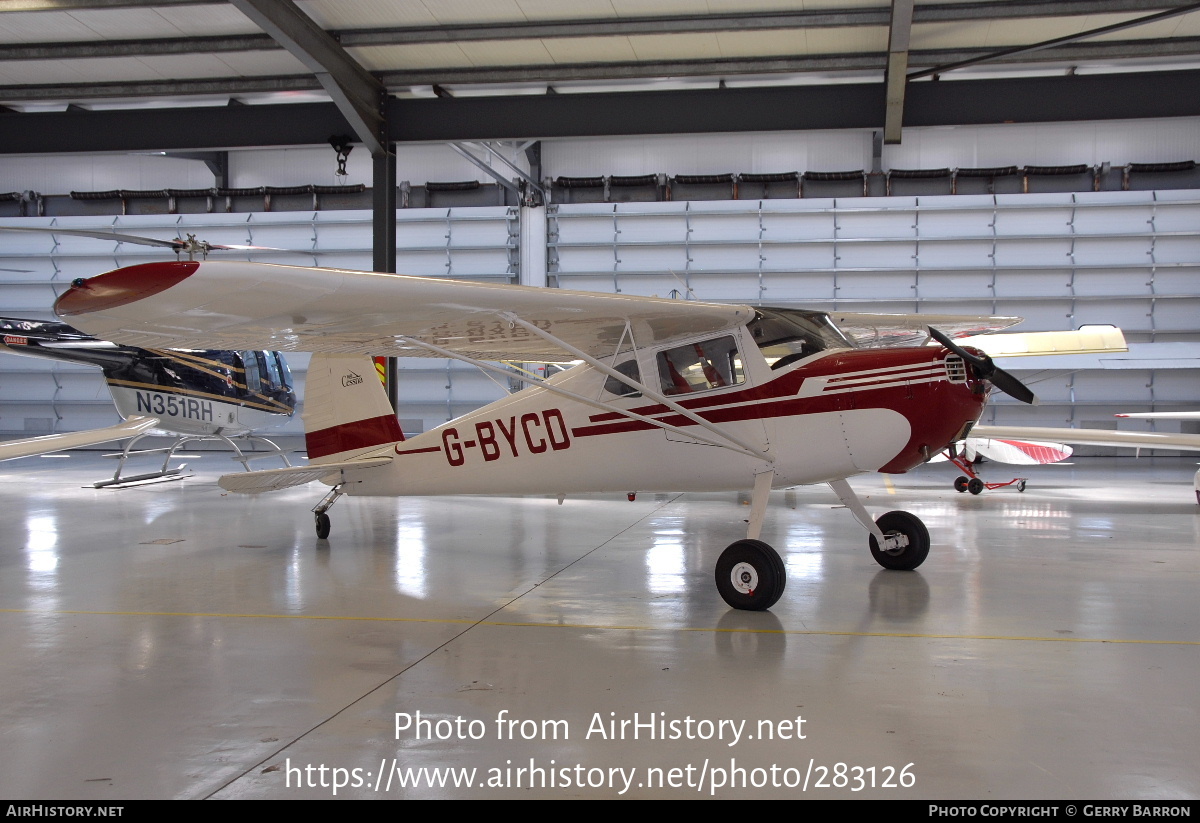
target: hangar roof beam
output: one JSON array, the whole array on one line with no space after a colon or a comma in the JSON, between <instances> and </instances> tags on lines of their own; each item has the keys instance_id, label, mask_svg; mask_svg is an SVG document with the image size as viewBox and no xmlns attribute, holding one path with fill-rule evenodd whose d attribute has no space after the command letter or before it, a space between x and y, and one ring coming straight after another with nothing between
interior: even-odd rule
<instances>
[{"instance_id":1,"label":"hangar roof beam","mask_svg":"<svg viewBox=\"0 0 1200 823\"><path fill-rule=\"evenodd\" d=\"M892 0L887 67L885 74L886 101L885 110L884 143L897 145L901 142L910 40L914 9L914 0Z\"/></svg>"},{"instance_id":2,"label":"hangar roof beam","mask_svg":"<svg viewBox=\"0 0 1200 823\"><path fill-rule=\"evenodd\" d=\"M358 136L374 155L384 152L387 141L387 123L383 113L386 90L381 82L350 57L340 45L289 0L229 0L232 4L311 70Z\"/></svg>"},{"instance_id":3,"label":"hangar roof beam","mask_svg":"<svg viewBox=\"0 0 1200 823\"><path fill-rule=\"evenodd\" d=\"M388 88L416 86L526 82L560 82L597 80L631 80L669 76L726 76L735 74L794 73L849 70L880 71L886 67L882 54L840 54L809 57L784 57L610 63L411 69L379 72L379 80ZM235 95L320 89L320 84L310 75L283 75L264 77L199 78L183 80L149 80L67 84L44 84L0 86L0 99L10 104L25 101L69 101L86 99L202 95ZM1197 55L1200 51L1200 37L1076 43L1033 54L1021 62L1072 62ZM985 57L1001 62L992 49L910 50L909 65L939 66Z\"/></svg>"},{"instance_id":4,"label":"hangar roof beam","mask_svg":"<svg viewBox=\"0 0 1200 823\"><path fill-rule=\"evenodd\" d=\"M1200 3L1194 2L1152 15L1131 20L1029 45L997 51L989 55L984 55L926 69L909 74L908 79L939 75L955 69L1030 53L1140 26L1191 13L1200 9Z\"/></svg>"},{"instance_id":5,"label":"hangar roof beam","mask_svg":"<svg viewBox=\"0 0 1200 823\"><path fill-rule=\"evenodd\" d=\"M881 7L789 12L592 19L331 30L328 35L344 48L465 42L595 37L600 30L607 36L623 36L842 27L889 26L895 13ZM0 59L58 59L275 50L284 47L270 36L256 33L174 38L153 38L61 43L19 43L0 46ZM1177 7L1168 0L1075 0L1071 2L1031 2L1025 0L916 6L911 15L914 24L995 19L1011 19L1137 12ZM74 9L146 5L118 0L112 4L95 0L83 0L68 5ZM16 5L58 10L65 3L40 0ZM10 0L0 12L19 10ZM193 3L201 0L175 0L179 3Z\"/></svg>"}]
</instances>

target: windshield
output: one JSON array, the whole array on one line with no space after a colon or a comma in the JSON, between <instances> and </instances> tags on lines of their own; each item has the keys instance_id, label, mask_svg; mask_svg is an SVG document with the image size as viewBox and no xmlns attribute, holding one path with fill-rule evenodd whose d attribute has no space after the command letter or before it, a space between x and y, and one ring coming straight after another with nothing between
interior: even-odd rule
<instances>
[{"instance_id":1,"label":"windshield","mask_svg":"<svg viewBox=\"0 0 1200 823\"><path fill-rule=\"evenodd\" d=\"M751 336L772 369L777 369L827 349L854 348L854 344L843 334L824 312L796 309L758 308L755 319L747 325Z\"/></svg>"}]
</instances>

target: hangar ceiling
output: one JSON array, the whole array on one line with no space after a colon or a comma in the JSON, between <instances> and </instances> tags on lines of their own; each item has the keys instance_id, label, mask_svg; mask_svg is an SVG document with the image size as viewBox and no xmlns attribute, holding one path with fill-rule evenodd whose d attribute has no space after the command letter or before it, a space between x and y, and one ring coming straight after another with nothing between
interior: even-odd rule
<instances>
[{"instance_id":1,"label":"hangar ceiling","mask_svg":"<svg viewBox=\"0 0 1200 823\"><path fill-rule=\"evenodd\" d=\"M902 124L1174 116L1200 114L1195 84L1200 75L1200 3L1124 0L926 2L865 0L483 0L238 0L217 3L200 0L7 0L0 13L0 152L27 152L319 143L338 130L352 130L362 142L809 128L878 127L895 143Z\"/></svg>"}]
</instances>

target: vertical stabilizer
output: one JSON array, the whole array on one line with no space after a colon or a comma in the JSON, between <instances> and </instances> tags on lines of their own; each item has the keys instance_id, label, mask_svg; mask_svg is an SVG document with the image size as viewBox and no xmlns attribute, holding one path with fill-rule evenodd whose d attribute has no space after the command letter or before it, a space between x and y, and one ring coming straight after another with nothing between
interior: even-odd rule
<instances>
[{"instance_id":1,"label":"vertical stabilizer","mask_svg":"<svg viewBox=\"0 0 1200 823\"><path fill-rule=\"evenodd\" d=\"M307 374L303 416L308 454L310 463L324 463L345 460L404 439L398 420L388 400L371 358L364 355L334 355L317 353L313 356Z\"/></svg>"}]
</instances>

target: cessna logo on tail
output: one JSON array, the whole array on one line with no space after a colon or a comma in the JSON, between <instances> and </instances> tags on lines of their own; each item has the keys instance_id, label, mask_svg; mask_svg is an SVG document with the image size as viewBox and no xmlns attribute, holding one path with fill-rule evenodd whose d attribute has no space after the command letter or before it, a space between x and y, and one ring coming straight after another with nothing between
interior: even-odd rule
<instances>
[{"instance_id":1,"label":"cessna logo on tail","mask_svg":"<svg viewBox=\"0 0 1200 823\"><path fill-rule=\"evenodd\" d=\"M361 376L353 372L349 372L348 374L342 376L341 380L343 387L348 387L354 385L360 384L364 381Z\"/></svg>"}]
</instances>

